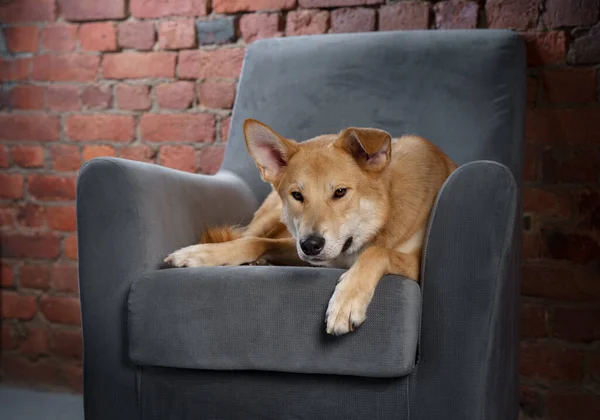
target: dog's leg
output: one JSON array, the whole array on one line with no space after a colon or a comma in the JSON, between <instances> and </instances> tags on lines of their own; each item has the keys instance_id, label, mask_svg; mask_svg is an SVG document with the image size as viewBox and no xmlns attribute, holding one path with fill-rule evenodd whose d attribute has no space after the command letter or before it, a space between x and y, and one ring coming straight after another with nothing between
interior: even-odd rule
<instances>
[{"instance_id":1,"label":"dog's leg","mask_svg":"<svg viewBox=\"0 0 600 420\"><path fill-rule=\"evenodd\" d=\"M178 267L219 266L230 266L251 263L263 258L275 264L297 264L301 262L297 254L294 238L276 239L253 237L244 237L232 241L220 243L195 245L183 248L169 255L164 261Z\"/></svg>"},{"instance_id":2,"label":"dog's leg","mask_svg":"<svg viewBox=\"0 0 600 420\"><path fill-rule=\"evenodd\" d=\"M326 315L326 332L335 335L341 335L352 331L365 320L367 308L371 301L376 287L381 278L387 274L397 274L414 279L418 279L419 263L419 255L402 253L379 246L373 246L363 251L353 266L341 276L329 303Z\"/></svg>"}]
</instances>

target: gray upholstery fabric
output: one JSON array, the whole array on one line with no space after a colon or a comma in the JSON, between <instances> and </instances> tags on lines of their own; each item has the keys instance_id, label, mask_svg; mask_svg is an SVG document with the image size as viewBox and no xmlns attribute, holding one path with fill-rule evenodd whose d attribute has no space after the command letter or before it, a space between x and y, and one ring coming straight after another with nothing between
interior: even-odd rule
<instances>
[{"instance_id":1,"label":"gray upholstery fabric","mask_svg":"<svg viewBox=\"0 0 600 420\"><path fill-rule=\"evenodd\" d=\"M372 126L389 131L392 135L415 134L427 138L439 146L459 164L484 159L497 161L509 167L518 180L521 176L522 146L520 140L523 127L525 72L524 44L516 33L501 30L471 31L419 31L343 34L261 40L252 44L248 49L234 109L224 166L242 175L261 201L269 191L268 186L262 182L252 160L248 157L243 139L242 123L245 118L255 118L269 124L283 136L301 141L323 133L335 133L348 126Z\"/></svg>"},{"instance_id":2,"label":"gray upholstery fabric","mask_svg":"<svg viewBox=\"0 0 600 420\"><path fill-rule=\"evenodd\" d=\"M352 334L334 338L325 333L325 312L330 297L343 270L305 267L246 267L216 267L164 270L146 275L133 283L129 297L129 353L132 361L140 365L219 370L260 370L302 373L322 373L371 377L393 377L406 375L414 368L420 318L420 288L416 282L396 276L386 276L378 286L365 323Z\"/></svg>"},{"instance_id":3,"label":"gray upholstery fabric","mask_svg":"<svg viewBox=\"0 0 600 420\"><path fill-rule=\"evenodd\" d=\"M461 167L451 175L440 192L431 217L423 264L423 309L419 361L412 384L413 414L415 419L516 419L517 413L518 371L517 367L518 325L517 309L519 305L520 276L512 270L513 254L520 252L520 242L513 242L514 233L520 226L516 210L519 199L517 186L511 173L505 166L491 162L472 162ZM436 396L433 404L431 395Z\"/></svg>"},{"instance_id":4,"label":"gray upholstery fabric","mask_svg":"<svg viewBox=\"0 0 600 420\"><path fill-rule=\"evenodd\" d=\"M193 175L152 165L119 159L103 158L90 161L80 171L77 188L77 206L80 294L81 298L84 348L84 403L86 419L134 419L137 412L136 403L137 382L134 364L129 361L127 350L127 334L126 301L131 283L144 273L156 270L162 258L174 249L195 242L202 232L203 224L236 223L247 222L258 205L245 184L232 175L226 173L213 177Z\"/></svg>"},{"instance_id":5,"label":"gray upholstery fabric","mask_svg":"<svg viewBox=\"0 0 600 420\"><path fill-rule=\"evenodd\" d=\"M516 419L516 369L518 291L520 286L519 239L520 185L525 97L525 63L523 42L511 31L416 31L303 37L254 42L249 49L232 118L232 128L222 171L215 177L190 175L153 166L107 158L93 161L84 166L78 182L77 210L84 345L84 376L86 419L272 419L408 419L427 420ZM417 365L409 375L398 378L383 378L274 372L160 368L136 365L129 359L126 300L131 283L154 271L165 253L194 242L205 224L246 221L268 191L242 144L241 121L247 117L262 119L286 136L301 140L323 132L334 132L348 125L378 126L398 135L408 132L428 137L460 164L487 158L507 166L517 181L512 180L506 168L486 161L466 165L451 176L441 193L432 217L424 262L422 325ZM160 304L165 296L154 296L153 304ZM276 286L268 294L278 294Z\"/></svg>"},{"instance_id":6,"label":"gray upholstery fabric","mask_svg":"<svg viewBox=\"0 0 600 420\"><path fill-rule=\"evenodd\" d=\"M252 371L220 371L188 370L144 367L141 384L141 417L145 420L336 420L402 420L415 419L409 414L411 410L409 395L410 376L398 378L369 378L350 376L304 374Z\"/></svg>"}]
</instances>

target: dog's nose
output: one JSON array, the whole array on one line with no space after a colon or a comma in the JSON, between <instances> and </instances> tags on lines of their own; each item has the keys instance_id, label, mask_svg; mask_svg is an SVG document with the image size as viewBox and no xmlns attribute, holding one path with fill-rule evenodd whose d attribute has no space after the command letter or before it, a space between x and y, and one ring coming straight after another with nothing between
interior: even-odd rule
<instances>
[{"instance_id":1,"label":"dog's nose","mask_svg":"<svg viewBox=\"0 0 600 420\"><path fill-rule=\"evenodd\" d=\"M325 239L321 236L316 234L312 234L303 237L300 241L300 246L302 250L305 254L310 256L314 256L320 253L323 249L325 243Z\"/></svg>"}]
</instances>

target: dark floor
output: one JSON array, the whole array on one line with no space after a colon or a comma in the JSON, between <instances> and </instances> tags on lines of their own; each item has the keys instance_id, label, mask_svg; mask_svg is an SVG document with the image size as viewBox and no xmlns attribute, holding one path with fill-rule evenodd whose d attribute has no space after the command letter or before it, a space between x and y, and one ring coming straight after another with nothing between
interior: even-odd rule
<instances>
[{"instance_id":1,"label":"dark floor","mask_svg":"<svg viewBox=\"0 0 600 420\"><path fill-rule=\"evenodd\" d=\"M45 392L14 388L7 387L0 385L0 419L5 420L83 420L83 401L81 395Z\"/></svg>"}]
</instances>

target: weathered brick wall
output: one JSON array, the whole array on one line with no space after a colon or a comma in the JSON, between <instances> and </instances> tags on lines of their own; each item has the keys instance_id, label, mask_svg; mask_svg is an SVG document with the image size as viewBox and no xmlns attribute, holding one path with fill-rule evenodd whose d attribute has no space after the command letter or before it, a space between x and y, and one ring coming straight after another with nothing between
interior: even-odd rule
<instances>
[{"instance_id":1,"label":"weathered brick wall","mask_svg":"<svg viewBox=\"0 0 600 420\"><path fill-rule=\"evenodd\" d=\"M522 418L572 419L600 418L600 112L597 69L600 62L600 5L598 0L489 0L485 1L281 0L0 0L1 41L0 92L0 213L2 244L2 374L5 381L80 389L81 356L74 199L76 174L82 162L97 156L116 156L151 162L192 172L213 173L220 165L245 45L259 38L303 34L404 29L509 28L523 33L527 41L529 70L525 190L524 279L522 321Z\"/></svg>"}]
</instances>

